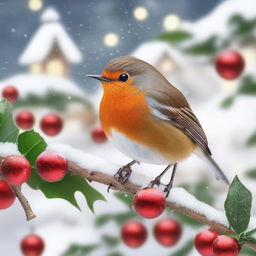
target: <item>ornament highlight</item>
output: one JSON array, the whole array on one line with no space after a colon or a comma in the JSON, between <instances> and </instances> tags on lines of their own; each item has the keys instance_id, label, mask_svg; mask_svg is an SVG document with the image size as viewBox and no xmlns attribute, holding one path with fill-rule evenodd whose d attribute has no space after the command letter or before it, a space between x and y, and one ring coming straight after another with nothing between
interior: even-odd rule
<instances>
[{"instance_id":1,"label":"ornament highlight","mask_svg":"<svg viewBox=\"0 0 256 256\"><path fill-rule=\"evenodd\" d=\"M14 193L11 188L6 181L2 180L0 180L0 210L2 210L8 208L14 203L15 199L16 198Z\"/></svg>"},{"instance_id":2,"label":"ornament highlight","mask_svg":"<svg viewBox=\"0 0 256 256\"><path fill-rule=\"evenodd\" d=\"M33 126L35 121L34 117L32 113L28 111L22 111L18 113L15 119L15 122L18 127L22 129L27 130L31 129Z\"/></svg>"}]
</instances>

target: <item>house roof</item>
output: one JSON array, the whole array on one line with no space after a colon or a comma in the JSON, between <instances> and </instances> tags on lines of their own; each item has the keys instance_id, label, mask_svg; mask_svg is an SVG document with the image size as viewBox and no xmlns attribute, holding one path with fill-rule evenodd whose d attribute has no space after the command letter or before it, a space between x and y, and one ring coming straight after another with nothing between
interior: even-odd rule
<instances>
[{"instance_id":1,"label":"house roof","mask_svg":"<svg viewBox=\"0 0 256 256\"><path fill-rule=\"evenodd\" d=\"M82 60L82 56L78 48L73 41L69 36L61 23L59 22L60 18L58 12L52 8L48 8L42 13L41 18L42 24L38 30L32 38L22 54L19 59L19 63L23 65L28 65L33 63L37 63L43 61L50 53L54 44L56 43L69 63L78 63Z\"/></svg>"}]
</instances>

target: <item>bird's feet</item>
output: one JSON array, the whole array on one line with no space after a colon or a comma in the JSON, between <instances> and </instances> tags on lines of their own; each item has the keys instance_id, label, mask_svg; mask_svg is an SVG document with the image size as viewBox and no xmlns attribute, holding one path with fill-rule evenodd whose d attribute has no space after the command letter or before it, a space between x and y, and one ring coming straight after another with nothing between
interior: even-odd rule
<instances>
[{"instance_id":1,"label":"bird's feet","mask_svg":"<svg viewBox=\"0 0 256 256\"><path fill-rule=\"evenodd\" d=\"M166 185L165 186L164 193L166 193L165 195L166 199L168 197L171 190L173 186L173 181L171 181Z\"/></svg>"}]
</instances>

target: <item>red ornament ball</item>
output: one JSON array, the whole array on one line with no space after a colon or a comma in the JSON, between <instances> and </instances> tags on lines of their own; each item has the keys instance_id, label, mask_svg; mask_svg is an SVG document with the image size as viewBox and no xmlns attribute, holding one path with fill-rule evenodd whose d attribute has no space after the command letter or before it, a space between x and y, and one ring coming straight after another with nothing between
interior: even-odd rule
<instances>
[{"instance_id":1,"label":"red ornament ball","mask_svg":"<svg viewBox=\"0 0 256 256\"><path fill-rule=\"evenodd\" d=\"M10 207L14 202L16 197L15 196L12 190L6 181L2 180L0 180L0 210L2 210Z\"/></svg>"},{"instance_id":2,"label":"red ornament ball","mask_svg":"<svg viewBox=\"0 0 256 256\"><path fill-rule=\"evenodd\" d=\"M31 129L33 126L35 121L34 117L32 113L28 111L23 111L19 113L18 113L15 119L15 121L18 127L22 129L27 130Z\"/></svg>"},{"instance_id":3,"label":"red ornament ball","mask_svg":"<svg viewBox=\"0 0 256 256\"><path fill-rule=\"evenodd\" d=\"M139 190L134 197L134 207L137 213L146 218L152 219L157 217L161 215L165 209L166 203L165 195L164 194L160 189L156 188L144 188L146 189Z\"/></svg>"},{"instance_id":4,"label":"red ornament ball","mask_svg":"<svg viewBox=\"0 0 256 256\"><path fill-rule=\"evenodd\" d=\"M66 174L68 168L68 164L66 160L65 159L54 152L49 151L45 151L39 155L36 161L36 168L38 173L41 178L49 182L55 182L61 180Z\"/></svg>"},{"instance_id":5,"label":"red ornament ball","mask_svg":"<svg viewBox=\"0 0 256 256\"><path fill-rule=\"evenodd\" d=\"M144 225L138 221L128 221L128 222L124 224L121 230L121 236L124 243L128 246L134 248L140 247L146 240L147 238L147 231Z\"/></svg>"},{"instance_id":6,"label":"red ornament ball","mask_svg":"<svg viewBox=\"0 0 256 256\"><path fill-rule=\"evenodd\" d=\"M42 130L46 135L50 136L54 136L58 134L59 134L63 127L63 122L61 118L61 117L56 114L48 114L43 117L40 123L40 126Z\"/></svg>"},{"instance_id":7,"label":"red ornament ball","mask_svg":"<svg viewBox=\"0 0 256 256\"><path fill-rule=\"evenodd\" d=\"M102 143L106 141L107 139L106 135L102 127L97 127L93 129L91 133L92 138L95 142L100 143Z\"/></svg>"},{"instance_id":8,"label":"red ornament ball","mask_svg":"<svg viewBox=\"0 0 256 256\"><path fill-rule=\"evenodd\" d=\"M197 234L197 235L194 240L194 243L195 247L201 256L215 256L212 245L213 245L214 240L219 236L219 233L214 229L207 229Z\"/></svg>"},{"instance_id":9,"label":"red ornament ball","mask_svg":"<svg viewBox=\"0 0 256 256\"><path fill-rule=\"evenodd\" d=\"M13 86L7 86L3 89L2 94L3 98L7 99L8 101L12 103L13 102L17 100L18 96L18 90Z\"/></svg>"},{"instance_id":10,"label":"red ornament ball","mask_svg":"<svg viewBox=\"0 0 256 256\"><path fill-rule=\"evenodd\" d=\"M181 226L180 225L176 220L172 219L163 219L159 221L158 221L155 226L153 231L155 239L162 245L165 246L172 246L176 244L179 240L181 236L182 232Z\"/></svg>"},{"instance_id":11,"label":"red ornament ball","mask_svg":"<svg viewBox=\"0 0 256 256\"><path fill-rule=\"evenodd\" d=\"M228 50L221 52L217 57L215 62L215 66L217 71L220 76L226 79L230 80L238 78L244 70L245 64L243 57L237 52L232 50Z\"/></svg>"},{"instance_id":12,"label":"red ornament ball","mask_svg":"<svg viewBox=\"0 0 256 256\"><path fill-rule=\"evenodd\" d=\"M239 253L240 252L241 248L237 240L233 238L223 235L221 235L215 239L213 243L213 248L214 256L237 256Z\"/></svg>"},{"instance_id":13,"label":"red ornament ball","mask_svg":"<svg viewBox=\"0 0 256 256\"><path fill-rule=\"evenodd\" d=\"M27 181L29 178L31 174L31 166L29 162L24 156L16 155L12 155L3 159L1 163L1 171L0 169L1 174L6 181L10 184L17 185L21 184Z\"/></svg>"},{"instance_id":14,"label":"red ornament ball","mask_svg":"<svg viewBox=\"0 0 256 256\"><path fill-rule=\"evenodd\" d=\"M38 256L42 255L43 251L44 251L44 247L45 247L43 239L39 236L34 234L30 234L23 238L23 239L21 243L21 249L24 255L25 256Z\"/></svg>"}]
</instances>

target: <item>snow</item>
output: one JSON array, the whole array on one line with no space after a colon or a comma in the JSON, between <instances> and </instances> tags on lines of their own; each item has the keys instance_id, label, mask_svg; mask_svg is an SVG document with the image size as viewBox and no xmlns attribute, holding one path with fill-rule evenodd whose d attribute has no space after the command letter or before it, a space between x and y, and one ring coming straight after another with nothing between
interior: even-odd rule
<instances>
[{"instance_id":1,"label":"snow","mask_svg":"<svg viewBox=\"0 0 256 256\"><path fill-rule=\"evenodd\" d=\"M19 97L22 98L30 94L41 96L45 95L49 90L52 90L72 95L75 95L87 98L88 97L85 92L78 87L75 83L67 78L63 78L59 77L45 75L33 74L19 74L8 78L0 82L0 92L5 87L9 85L16 87L19 92Z\"/></svg>"},{"instance_id":2,"label":"snow","mask_svg":"<svg viewBox=\"0 0 256 256\"><path fill-rule=\"evenodd\" d=\"M58 15L57 11L52 8L45 10L42 15L41 19L43 23L39 29L30 41L27 47L19 59L19 64L26 65L34 63L38 63L44 60L49 55L53 45L55 42L59 46L67 60L71 63L78 63L82 60L82 56L79 50L73 41L69 36L65 30L61 23L58 22Z\"/></svg>"},{"instance_id":3,"label":"snow","mask_svg":"<svg viewBox=\"0 0 256 256\"><path fill-rule=\"evenodd\" d=\"M10 155L20 155L20 154L16 145L17 144L7 142L5 143L0 142L0 156L2 157L6 157Z\"/></svg>"}]
</instances>

